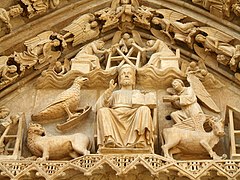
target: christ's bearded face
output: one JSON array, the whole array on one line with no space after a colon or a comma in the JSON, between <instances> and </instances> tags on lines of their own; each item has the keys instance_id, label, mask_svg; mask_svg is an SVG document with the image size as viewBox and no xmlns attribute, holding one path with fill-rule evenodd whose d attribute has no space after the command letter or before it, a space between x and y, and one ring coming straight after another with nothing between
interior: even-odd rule
<instances>
[{"instance_id":1,"label":"christ's bearded face","mask_svg":"<svg viewBox=\"0 0 240 180\"><path fill-rule=\"evenodd\" d=\"M129 67L130 68L126 68L122 69L119 75L120 77L120 83L119 81L120 86L133 86L135 83L135 73L133 69Z\"/></svg>"},{"instance_id":2,"label":"christ's bearded face","mask_svg":"<svg viewBox=\"0 0 240 180\"><path fill-rule=\"evenodd\" d=\"M129 4L130 2L130 0L121 0L121 3L124 4Z\"/></svg>"}]
</instances>

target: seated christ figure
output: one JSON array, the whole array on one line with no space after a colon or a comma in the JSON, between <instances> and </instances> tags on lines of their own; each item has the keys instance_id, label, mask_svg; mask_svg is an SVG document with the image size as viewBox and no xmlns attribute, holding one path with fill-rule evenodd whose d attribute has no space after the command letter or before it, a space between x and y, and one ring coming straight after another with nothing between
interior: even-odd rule
<instances>
[{"instance_id":1,"label":"seated christ figure","mask_svg":"<svg viewBox=\"0 0 240 180\"><path fill-rule=\"evenodd\" d=\"M136 70L129 65L125 64L119 70L118 81L120 90L114 90L117 85L112 79L109 84L109 88L101 95L96 104L97 114L97 143L99 148L143 148L148 149L153 153L153 133L154 129L150 110L148 106L142 105L133 104L133 100L135 103L134 97L140 97L137 95L141 94L139 90L135 90L136 74Z\"/></svg>"}]
</instances>

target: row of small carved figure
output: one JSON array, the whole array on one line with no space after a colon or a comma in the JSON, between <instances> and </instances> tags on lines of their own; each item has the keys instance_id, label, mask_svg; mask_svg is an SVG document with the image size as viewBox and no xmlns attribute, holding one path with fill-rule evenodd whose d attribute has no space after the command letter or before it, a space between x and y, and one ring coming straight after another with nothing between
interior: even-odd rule
<instances>
[{"instance_id":1,"label":"row of small carved figure","mask_svg":"<svg viewBox=\"0 0 240 180\"><path fill-rule=\"evenodd\" d=\"M3 9L5 8L0 8L0 22L2 23L0 27L0 37L6 35L4 34L9 34L12 30L12 26L10 22L12 18L15 18L21 15L22 16L24 16L26 14L28 18L31 18L37 15L45 12L49 9L54 9L59 5L60 1L61 0L51 0L47 1L39 0L21 0L21 3L9 7L9 10Z\"/></svg>"},{"instance_id":2,"label":"row of small carved figure","mask_svg":"<svg viewBox=\"0 0 240 180\"><path fill-rule=\"evenodd\" d=\"M235 73L236 78L240 80L238 70L240 58L240 45L231 43L234 38L213 28L207 27L198 27L201 25L197 22L181 22L187 16L167 9L153 9L141 6L137 1L129 1L123 2L113 1L110 8L106 8L94 14L89 13L81 16L75 20L68 26L63 29L64 35L62 35L48 31L40 34L24 43L27 47L27 51L12 54L8 57L1 57L0 82L0 89L4 88L11 82L19 76L24 76L24 70L33 67L36 69L43 67L45 62L49 62L52 60L56 60L60 57L63 50L66 46L66 42L72 42L72 46L75 46L97 37L100 33L100 29L110 30L120 23L131 25L137 25L151 31L154 36L161 39L164 34L169 38L172 43L176 41L181 41L185 43L192 49L194 49L199 56L204 59L213 61L217 60L220 64L228 65ZM131 35L126 33L127 29L119 26L121 30L115 33L112 42L113 47L117 42L119 45L124 44L121 48L122 53L126 54L133 44L144 47L141 37L137 31L131 30L133 38L131 38ZM76 55L76 59L89 55L96 60L98 58L95 54L104 53L107 51L102 49L105 43L94 42L89 44L85 47ZM161 48L166 45L158 40L154 43L147 42L148 48L139 49L149 51L151 50L156 52L152 59L157 55L164 54ZM18 15L22 12L22 8L18 5L10 8L9 12L2 10L3 17L7 17L10 15L14 17ZM69 61L65 60L64 67L58 61L54 68L57 73L62 74L69 70ZM51 6L51 4L57 5L60 2L56 0L54 1L49 1L50 5L43 6L41 1L35 4L36 7L40 8ZM132 8L131 10L136 17L126 14L128 6ZM101 63L92 63L94 67L99 67ZM5 20L6 27L10 27L9 21ZM100 27L99 21L103 21L104 25ZM31 2L23 1L28 4L30 9ZM210 52L209 56L205 56L206 52ZM119 14L116 18L114 13ZM16 64L21 64L17 68ZM170 52L166 55L172 55ZM9 64L10 61L14 63ZM86 59L80 59L83 61Z\"/></svg>"},{"instance_id":3,"label":"row of small carved figure","mask_svg":"<svg viewBox=\"0 0 240 180\"><path fill-rule=\"evenodd\" d=\"M201 6L205 9L209 11L211 14L222 17L227 18L229 18L232 14L233 12L236 16L240 16L240 2L235 0L225 0L221 1L215 0L212 1L208 0L192 0L193 3Z\"/></svg>"},{"instance_id":4,"label":"row of small carved figure","mask_svg":"<svg viewBox=\"0 0 240 180\"><path fill-rule=\"evenodd\" d=\"M21 0L21 4L13 5L15 6L10 6L8 11L2 8L0 10L0 19L4 25L1 30L6 34L11 32L12 26L10 23L10 19L16 17L20 15L27 14L28 17L31 18L37 15L45 12L49 9L54 9L60 4L60 0L51 0L47 1L39 0L35 1L31 0ZM209 11L213 14L217 16L225 17L229 18L233 14L240 17L240 3L233 0L228 0L220 2L218 1L198 1L192 0L193 3L201 6ZM119 13L125 9L116 6L131 4L134 8L138 8L139 4L137 1L130 1L118 2L113 0L111 7L112 12L109 11L96 13L96 15L100 15L100 19L106 20L105 27L112 23L108 20L113 19L110 21L117 21L116 17L112 17L113 13L115 13L115 16L119 16ZM146 25L149 17L151 16L150 9L142 7L135 13L136 21ZM91 27L95 26L93 23ZM116 12L112 11L116 10Z\"/></svg>"}]
</instances>

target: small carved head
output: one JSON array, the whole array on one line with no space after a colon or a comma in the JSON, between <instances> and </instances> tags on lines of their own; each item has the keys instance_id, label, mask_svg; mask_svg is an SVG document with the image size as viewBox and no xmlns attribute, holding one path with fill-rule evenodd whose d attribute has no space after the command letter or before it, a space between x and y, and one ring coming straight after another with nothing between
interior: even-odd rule
<instances>
[{"instance_id":1,"label":"small carved head","mask_svg":"<svg viewBox=\"0 0 240 180\"><path fill-rule=\"evenodd\" d=\"M133 67L128 64L124 64L119 70L118 80L120 88L123 86L132 86L132 88L135 88L136 78L136 71Z\"/></svg>"},{"instance_id":2,"label":"small carved head","mask_svg":"<svg viewBox=\"0 0 240 180\"><path fill-rule=\"evenodd\" d=\"M60 46L61 43L60 42L58 39L55 39L51 42L53 42L54 47Z\"/></svg>"},{"instance_id":3,"label":"small carved head","mask_svg":"<svg viewBox=\"0 0 240 180\"><path fill-rule=\"evenodd\" d=\"M93 28L94 28L98 26L98 25L97 21L93 21L93 23L92 21L90 25L92 29Z\"/></svg>"},{"instance_id":4,"label":"small carved head","mask_svg":"<svg viewBox=\"0 0 240 180\"><path fill-rule=\"evenodd\" d=\"M63 66L62 65L60 61L56 61L55 66L59 68L59 67Z\"/></svg>"},{"instance_id":5,"label":"small carved head","mask_svg":"<svg viewBox=\"0 0 240 180\"><path fill-rule=\"evenodd\" d=\"M130 35L128 33L124 33L123 36L124 41L125 40L130 38Z\"/></svg>"},{"instance_id":6,"label":"small carved head","mask_svg":"<svg viewBox=\"0 0 240 180\"><path fill-rule=\"evenodd\" d=\"M101 40L97 40L96 42L95 40L95 43L98 49L102 49L104 47L105 43L105 42Z\"/></svg>"},{"instance_id":7,"label":"small carved head","mask_svg":"<svg viewBox=\"0 0 240 180\"><path fill-rule=\"evenodd\" d=\"M206 37L201 34L198 34L195 38L196 41L200 43L204 43L206 41Z\"/></svg>"},{"instance_id":8,"label":"small carved head","mask_svg":"<svg viewBox=\"0 0 240 180\"><path fill-rule=\"evenodd\" d=\"M220 119L216 117L213 117L209 119L209 123L212 128L213 132L216 136L220 136L220 137L225 135L224 128L224 120L222 119Z\"/></svg>"},{"instance_id":9,"label":"small carved head","mask_svg":"<svg viewBox=\"0 0 240 180\"><path fill-rule=\"evenodd\" d=\"M184 88L182 87L186 87L185 86L182 80L178 79L175 79L174 81L173 79L172 86L177 92L179 92Z\"/></svg>"},{"instance_id":10,"label":"small carved head","mask_svg":"<svg viewBox=\"0 0 240 180\"><path fill-rule=\"evenodd\" d=\"M8 71L9 73L13 73L17 72L17 67L14 65L9 65L8 67Z\"/></svg>"},{"instance_id":11,"label":"small carved head","mask_svg":"<svg viewBox=\"0 0 240 180\"><path fill-rule=\"evenodd\" d=\"M41 124L34 123L30 123L28 129L28 134L34 134L42 136L45 136L46 135L45 130L42 126Z\"/></svg>"},{"instance_id":12,"label":"small carved head","mask_svg":"<svg viewBox=\"0 0 240 180\"><path fill-rule=\"evenodd\" d=\"M155 17L152 19L152 23L158 25L156 24L160 24L159 23L160 18Z\"/></svg>"},{"instance_id":13,"label":"small carved head","mask_svg":"<svg viewBox=\"0 0 240 180\"><path fill-rule=\"evenodd\" d=\"M19 120L20 116L18 115L11 115L10 118L12 122L12 124L16 124Z\"/></svg>"},{"instance_id":14,"label":"small carved head","mask_svg":"<svg viewBox=\"0 0 240 180\"><path fill-rule=\"evenodd\" d=\"M203 69L202 71L201 69L201 73L204 77L205 76L208 74L207 70Z\"/></svg>"},{"instance_id":15,"label":"small carved head","mask_svg":"<svg viewBox=\"0 0 240 180\"><path fill-rule=\"evenodd\" d=\"M75 84L83 85L88 79L88 78L80 76L81 77L77 77L74 81L74 85Z\"/></svg>"},{"instance_id":16,"label":"small carved head","mask_svg":"<svg viewBox=\"0 0 240 180\"><path fill-rule=\"evenodd\" d=\"M188 65L192 68L195 68L197 65L197 63L193 61Z\"/></svg>"},{"instance_id":17,"label":"small carved head","mask_svg":"<svg viewBox=\"0 0 240 180\"><path fill-rule=\"evenodd\" d=\"M221 61L219 62L226 60L226 56L222 54L218 54L220 55L217 55L217 61Z\"/></svg>"},{"instance_id":18,"label":"small carved head","mask_svg":"<svg viewBox=\"0 0 240 180\"><path fill-rule=\"evenodd\" d=\"M147 46L151 47L155 44L155 40L148 40L146 43Z\"/></svg>"}]
</instances>

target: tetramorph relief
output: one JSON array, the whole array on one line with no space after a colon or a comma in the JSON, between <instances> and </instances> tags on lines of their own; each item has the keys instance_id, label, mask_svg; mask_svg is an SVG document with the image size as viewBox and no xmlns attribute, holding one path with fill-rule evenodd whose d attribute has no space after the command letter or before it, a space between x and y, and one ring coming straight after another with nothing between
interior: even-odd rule
<instances>
[{"instance_id":1,"label":"tetramorph relief","mask_svg":"<svg viewBox=\"0 0 240 180\"><path fill-rule=\"evenodd\" d=\"M224 136L224 122L215 117L204 114L204 113L197 101L197 97L207 104L213 111L219 112L218 108L211 98L203 88L200 93L199 90L200 90L199 85L200 83L196 77L192 74L188 74L188 78L190 82L190 87L185 87L183 81L179 79L175 79L172 83L173 89L168 89L168 93L174 93L169 97L164 97L164 101L168 101L172 103L173 106L180 109L171 113L170 115L174 122L176 123L173 127L164 129L163 131L163 135L165 143L162 147L165 157L172 157L173 154L178 153L184 152L203 155L204 151L209 153L210 157L214 159L221 159L212 149L218 142L220 137ZM203 125L207 121L212 128L212 132L205 132ZM197 85L198 87L191 87ZM198 81L197 83L192 81ZM198 95L194 94L198 92ZM182 134L178 136L177 134Z\"/></svg>"},{"instance_id":2,"label":"tetramorph relief","mask_svg":"<svg viewBox=\"0 0 240 180\"><path fill-rule=\"evenodd\" d=\"M88 79L83 77L79 77L74 80L74 81L72 86L57 96L55 100L43 110L32 115L32 120L35 121L49 123L52 121L61 119L62 121L67 116L66 122L64 124L60 124L56 127L60 130L62 130L70 128L76 125L78 121L81 121L88 113L90 109L90 107L83 108L83 111L80 107L80 99L81 87ZM71 125L70 127L66 125Z\"/></svg>"},{"instance_id":3,"label":"tetramorph relief","mask_svg":"<svg viewBox=\"0 0 240 180\"><path fill-rule=\"evenodd\" d=\"M45 129L39 124L30 124L28 130L27 144L32 154L38 157L39 157L38 160L45 161L49 159L60 159L69 157L74 158L78 157L80 155L86 155L90 153L87 149L88 149L89 145L89 139L86 135L79 133L71 135L57 136L50 136L46 135ZM61 148L61 150L58 149Z\"/></svg>"}]
</instances>

